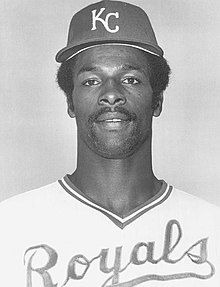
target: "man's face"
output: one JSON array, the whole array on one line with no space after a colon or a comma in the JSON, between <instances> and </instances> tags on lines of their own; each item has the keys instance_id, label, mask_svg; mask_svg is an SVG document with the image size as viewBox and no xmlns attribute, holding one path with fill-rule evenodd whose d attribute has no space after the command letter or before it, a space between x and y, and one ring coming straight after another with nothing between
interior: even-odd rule
<instances>
[{"instance_id":1,"label":"man's face","mask_svg":"<svg viewBox=\"0 0 220 287\"><path fill-rule=\"evenodd\" d=\"M74 111L71 111L76 117L78 132L78 140L82 141L94 152L106 158L116 159L125 158L129 156L139 149L147 140L151 140L152 117L153 113L152 106L152 91L149 80L148 64L147 59L143 52L135 48L123 46L110 45L108 46L100 46L94 47L82 52L78 55L73 68L73 78L74 88L72 96Z\"/></svg>"}]
</instances>

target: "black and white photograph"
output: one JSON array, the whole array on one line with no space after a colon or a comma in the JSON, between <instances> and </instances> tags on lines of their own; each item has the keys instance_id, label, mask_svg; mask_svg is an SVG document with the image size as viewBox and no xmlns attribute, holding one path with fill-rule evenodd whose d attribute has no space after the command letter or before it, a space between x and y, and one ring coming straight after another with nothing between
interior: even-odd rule
<instances>
[{"instance_id":1,"label":"black and white photograph","mask_svg":"<svg viewBox=\"0 0 220 287\"><path fill-rule=\"evenodd\" d=\"M220 194L219 190L220 130L220 33L219 0L191 0L129 0L123 1L111 0L93 1L3 0L0 5L0 64L0 175L0 260L1 282L4 287L149 287L220 287Z\"/></svg>"}]
</instances>

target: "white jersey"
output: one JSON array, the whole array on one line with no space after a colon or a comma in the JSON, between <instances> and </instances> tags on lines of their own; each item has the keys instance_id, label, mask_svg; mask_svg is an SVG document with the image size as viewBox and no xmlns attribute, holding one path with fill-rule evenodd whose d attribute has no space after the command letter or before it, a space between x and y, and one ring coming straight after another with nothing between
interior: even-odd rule
<instances>
[{"instance_id":1,"label":"white jersey","mask_svg":"<svg viewBox=\"0 0 220 287\"><path fill-rule=\"evenodd\" d=\"M173 188L164 182L159 193L148 201L122 218L100 206L84 195L73 185L66 175L62 180L39 189L22 194L0 203L0 285L6 287L129 287L133 286L144 287L150 286L155 287L220 287L220 215L219 208L193 196Z\"/></svg>"}]
</instances>

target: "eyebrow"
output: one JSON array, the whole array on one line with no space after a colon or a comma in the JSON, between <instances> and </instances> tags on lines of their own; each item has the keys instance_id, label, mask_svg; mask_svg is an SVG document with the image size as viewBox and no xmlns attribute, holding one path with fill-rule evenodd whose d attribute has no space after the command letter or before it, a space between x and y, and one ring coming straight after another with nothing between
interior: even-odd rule
<instances>
[{"instance_id":1,"label":"eyebrow","mask_svg":"<svg viewBox=\"0 0 220 287\"><path fill-rule=\"evenodd\" d=\"M78 75L83 74L81 73L88 72L99 71L99 68L95 66L83 66L79 71L77 74ZM142 70L139 66L135 66L128 64L124 64L120 66L120 69L124 71L136 70L138 71Z\"/></svg>"},{"instance_id":2,"label":"eyebrow","mask_svg":"<svg viewBox=\"0 0 220 287\"><path fill-rule=\"evenodd\" d=\"M129 64L125 64L121 66L121 69L125 71L132 70L138 70L136 71L143 70L138 66L134 66Z\"/></svg>"},{"instance_id":3,"label":"eyebrow","mask_svg":"<svg viewBox=\"0 0 220 287\"><path fill-rule=\"evenodd\" d=\"M79 70L80 71L76 74L79 75L85 72L97 71L99 69L97 67L93 66L84 66Z\"/></svg>"}]
</instances>

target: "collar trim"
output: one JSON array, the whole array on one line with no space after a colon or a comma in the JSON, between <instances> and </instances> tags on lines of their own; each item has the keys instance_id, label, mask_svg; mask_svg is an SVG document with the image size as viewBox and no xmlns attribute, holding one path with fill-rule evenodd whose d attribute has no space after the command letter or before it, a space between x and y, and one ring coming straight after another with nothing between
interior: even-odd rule
<instances>
[{"instance_id":1,"label":"collar trim","mask_svg":"<svg viewBox=\"0 0 220 287\"><path fill-rule=\"evenodd\" d=\"M122 217L99 205L94 201L90 198L84 194L71 182L68 176L69 175L65 175L62 179L58 181L65 191L73 197L81 202L94 209L101 212L105 215L119 227L122 229L130 223L142 215L146 212L159 205L167 199L171 193L172 189L172 186L169 186L166 182L162 180L162 186L159 192L154 196L140 206L139 206L131 211L122 218Z\"/></svg>"}]
</instances>

